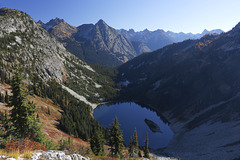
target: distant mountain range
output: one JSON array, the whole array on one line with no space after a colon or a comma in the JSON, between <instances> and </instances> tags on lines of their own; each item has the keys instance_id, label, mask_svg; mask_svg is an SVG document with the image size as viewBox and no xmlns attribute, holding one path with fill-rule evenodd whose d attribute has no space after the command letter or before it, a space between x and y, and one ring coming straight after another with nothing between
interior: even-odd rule
<instances>
[{"instance_id":1,"label":"distant mountain range","mask_svg":"<svg viewBox=\"0 0 240 160\"><path fill-rule=\"evenodd\" d=\"M128 30L120 29L119 32L120 33L124 35L127 38L132 41L136 41L144 43L153 51L161 48L165 46L176 42L180 42L189 39L199 39L203 36L207 34L213 34L211 33L221 34L223 31L219 29L209 31L205 29L202 33L194 34L190 33L186 33L180 32L181 33L176 33L169 31L165 32L164 30L160 30L160 29L154 31L150 31L146 29L143 31L136 32L132 29Z\"/></svg>"},{"instance_id":2,"label":"distant mountain range","mask_svg":"<svg viewBox=\"0 0 240 160\"><path fill-rule=\"evenodd\" d=\"M71 52L80 58L88 63L93 64L98 64L108 66L116 66L126 62L143 53L152 51L163 47L169 44L176 42L182 41L186 39L197 39L208 33L220 33L223 31L219 30L208 31L206 30L201 34L188 34L182 33L166 32L162 30L151 31L145 30L140 32L136 32L132 30L127 31L122 29L121 30L117 30L107 25L103 20L99 20L96 24L84 24L77 27L72 26L64 21L63 19L56 18L51 20L45 24L41 21L38 22L41 26L54 36Z\"/></svg>"}]
</instances>

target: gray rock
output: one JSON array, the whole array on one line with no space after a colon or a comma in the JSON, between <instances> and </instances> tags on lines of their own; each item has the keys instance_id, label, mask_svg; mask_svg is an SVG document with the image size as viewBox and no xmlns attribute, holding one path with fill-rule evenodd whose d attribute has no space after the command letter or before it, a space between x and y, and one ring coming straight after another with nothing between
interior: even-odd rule
<instances>
[{"instance_id":1,"label":"gray rock","mask_svg":"<svg viewBox=\"0 0 240 160\"><path fill-rule=\"evenodd\" d=\"M34 160L44 160L48 159L55 160L90 160L90 158L81 156L82 155L76 154L66 155L65 152L61 151L50 150L48 151L42 151L34 152L32 158Z\"/></svg>"},{"instance_id":2,"label":"gray rock","mask_svg":"<svg viewBox=\"0 0 240 160\"><path fill-rule=\"evenodd\" d=\"M69 155L65 155L64 160L72 160L71 156Z\"/></svg>"}]
</instances>

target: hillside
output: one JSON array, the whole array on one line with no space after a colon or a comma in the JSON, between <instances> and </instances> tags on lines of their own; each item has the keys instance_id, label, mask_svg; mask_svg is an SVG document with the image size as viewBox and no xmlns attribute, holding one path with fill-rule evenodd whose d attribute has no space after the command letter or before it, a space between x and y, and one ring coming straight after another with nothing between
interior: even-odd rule
<instances>
[{"instance_id":1,"label":"hillside","mask_svg":"<svg viewBox=\"0 0 240 160\"><path fill-rule=\"evenodd\" d=\"M190 157L194 159L209 159L218 157L218 159L230 159L238 158L239 154L240 137L237 130L239 130L240 112L238 104L240 99L239 94L240 91L239 86L240 82L239 71L239 45L240 29L238 24L229 32L218 35L214 34L205 36L198 40L187 40L183 42L170 45L151 53L144 54L134 59L119 67L119 74L118 79L121 84L125 84L125 88L122 92L122 97L128 100L140 102L148 105L159 112L164 114L171 123L171 127L176 134L166 150L180 156L181 158L189 159Z\"/></svg>"},{"instance_id":2,"label":"hillside","mask_svg":"<svg viewBox=\"0 0 240 160\"><path fill-rule=\"evenodd\" d=\"M103 94L105 85L104 84L108 83L107 78L99 74L87 64L66 50L62 44L55 38L45 30L41 28L41 26L32 20L29 16L22 12L3 8L0 11L0 32L1 50L0 57L1 55L0 63L3 71L7 72L7 75L11 75L11 70L15 63L21 63L24 70L25 77L30 82L34 74L41 78L44 82L48 82L53 79L67 87L69 87L82 97L82 100L98 103L105 98Z\"/></svg>"},{"instance_id":3,"label":"hillside","mask_svg":"<svg viewBox=\"0 0 240 160\"><path fill-rule=\"evenodd\" d=\"M63 20L58 18L50 20L46 25L40 21L38 23L45 29L50 33L55 36L58 40L62 42L67 49L81 59L91 64L98 64L108 66L115 66L123 63L135 57L140 52L145 51L146 47L142 44L134 44L134 48L132 43L121 34L119 33L113 28L107 25L103 20L99 20L95 25L91 24L86 24L76 27L70 25Z\"/></svg>"},{"instance_id":4,"label":"hillside","mask_svg":"<svg viewBox=\"0 0 240 160\"><path fill-rule=\"evenodd\" d=\"M34 95L29 97L29 101L35 103L38 108L38 113L40 120L40 121L43 125L43 126L42 130L45 135L46 138L53 141L57 145L61 139L66 139L70 136L69 135L59 129L59 122L61 118L61 112L63 112L60 106L59 105L55 105L53 101L50 99L43 98L36 95ZM5 83L1 84L0 85L0 91L1 95L5 96L6 90L11 97L11 89L10 91L11 86ZM72 136L75 145L85 147L83 148L89 147L89 143L82 140L83 139L77 138L73 138ZM7 103L0 103L0 112L4 113L4 110L8 110L8 112L9 112L11 108L7 107Z\"/></svg>"},{"instance_id":5,"label":"hillside","mask_svg":"<svg viewBox=\"0 0 240 160\"><path fill-rule=\"evenodd\" d=\"M80 137L85 140L89 138L100 125L90 114L93 108L97 107L97 104L115 97L117 93L117 90L115 85L111 78L98 73L93 68L83 61L66 50L60 42L34 21L26 13L13 9L2 8L0 11L0 65L0 72L2 83L7 82L8 85L15 70L15 66L19 63L23 73L24 83L29 91L47 101L49 99L62 110L60 118L60 112L56 116L61 120L58 122L61 130L76 137ZM48 105L42 100L41 100L44 106ZM38 99L33 99L33 101L38 101ZM96 65L95 69L99 69ZM51 122L51 126L55 122ZM71 115L76 114L74 117Z\"/></svg>"}]
</instances>

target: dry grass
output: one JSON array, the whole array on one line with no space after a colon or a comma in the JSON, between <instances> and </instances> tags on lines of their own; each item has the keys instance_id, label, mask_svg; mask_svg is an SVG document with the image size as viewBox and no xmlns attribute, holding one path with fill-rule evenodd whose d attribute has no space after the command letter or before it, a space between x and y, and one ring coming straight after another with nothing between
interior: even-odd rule
<instances>
[{"instance_id":1,"label":"dry grass","mask_svg":"<svg viewBox=\"0 0 240 160\"><path fill-rule=\"evenodd\" d=\"M23 154L23 156L21 156L22 158L31 159L32 157L32 152L30 151L25 151Z\"/></svg>"},{"instance_id":2,"label":"dry grass","mask_svg":"<svg viewBox=\"0 0 240 160\"><path fill-rule=\"evenodd\" d=\"M4 149L0 149L0 155L6 155L6 151Z\"/></svg>"},{"instance_id":3,"label":"dry grass","mask_svg":"<svg viewBox=\"0 0 240 160\"><path fill-rule=\"evenodd\" d=\"M19 157L27 159L31 159L32 157L32 152L30 151L25 151L22 153L18 150L13 151L9 152L7 152L4 150L0 150L0 155L2 155L13 158L18 159Z\"/></svg>"},{"instance_id":4,"label":"dry grass","mask_svg":"<svg viewBox=\"0 0 240 160\"><path fill-rule=\"evenodd\" d=\"M57 145L60 140L62 139L66 139L70 136L58 128L59 124L59 120L61 119L61 113L62 111L60 107L54 104L52 100L47 98L47 99L39 97L35 95L33 96L29 96L29 101L35 103L38 108L39 108L38 112L40 119L40 121L43 125L42 131L47 139L52 139L55 144ZM83 139L71 137L72 138L75 145L77 146L81 146L85 148L89 147L90 145L89 143L82 140ZM6 84L0 84L0 93L1 91L4 95L6 90L9 91L9 95L11 95L10 90L10 85ZM0 112L4 112L6 110L9 112L11 109L12 108L6 107L6 104L0 103ZM49 116L48 112L48 108L50 109L51 113ZM0 156L2 153L4 151L0 151Z\"/></svg>"},{"instance_id":5,"label":"dry grass","mask_svg":"<svg viewBox=\"0 0 240 160\"><path fill-rule=\"evenodd\" d=\"M29 100L35 103L39 108L38 115L39 113L40 121L43 125L42 131L46 134L46 138L48 139L52 139L55 144L59 144L57 143L62 139L66 139L70 136L58 128L59 124L59 120L61 119L61 113L62 111L60 107L53 104L53 103L54 102L49 99L42 98L35 95L34 97L32 96L29 97ZM73 141L76 146L89 147L90 145L89 143L82 140L83 139L71 137ZM51 110L51 114L49 116L48 112L48 108L49 109Z\"/></svg>"},{"instance_id":6,"label":"dry grass","mask_svg":"<svg viewBox=\"0 0 240 160\"><path fill-rule=\"evenodd\" d=\"M20 157L20 153L17 149L16 151L14 151L7 153L7 156L17 159L18 159L19 155Z\"/></svg>"}]
</instances>

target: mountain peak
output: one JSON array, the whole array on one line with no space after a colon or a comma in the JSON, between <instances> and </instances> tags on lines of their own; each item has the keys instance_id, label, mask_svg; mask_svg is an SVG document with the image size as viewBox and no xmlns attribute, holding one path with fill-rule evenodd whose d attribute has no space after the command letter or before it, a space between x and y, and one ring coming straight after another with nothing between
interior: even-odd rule
<instances>
[{"instance_id":1,"label":"mountain peak","mask_svg":"<svg viewBox=\"0 0 240 160\"><path fill-rule=\"evenodd\" d=\"M133 33L135 33L134 29L129 29L129 31L128 32L132 34Z\"/></svg>"},{"instance_id":2,"label":"mountain peak","mask_svg":"<svg viewBox=\"0 0 240 160\"><path fill-rule=\"evenodd\" d=\"M98 25L107 25L106 22L101 19L95 24Z\"/></svg>"},{"instance_id":3,"label":"mountain peak","mask_svg":"<svg viewBox=\"0 0 240 160\"><path fill-rule=\"evenodd\" d=\"M146 29L142 31L144 32L151 32L146 28Z\"/></svg>"},{"instance_id":4,"label":"mountain peak","mask_svg":"<svg viewBox=\"0 0 240 160\"><path fill-rule=\"evenodd\" d=\"M59 24L63 22L64 22L64 20L57 17L56 18L49 21L50 22L57 24Z\"/></svg>"},{"instance_id":5,"label":"mountain peak","mask_svg":"<svg viewBox=\"0 0 240 160\"><path fill-rule=\"evenodd\" d=\"M203 30L202 35L204 35L210 32L206 29L204 29L204 32Z\"/></svg>"},{"instance_id":6,"label":"mountain peak","mask_svg":"<svg viewBox=\"0 0 240 160\"><path fill-rule=\"evenodd\" d=\"M61 23L66 23L64 20L57 17L55 19L51 19L50 21L45 24L41 21L39 20L38 22L42 27L48 31L49 29Z\"/></svg>"},{"instance_id":7,"label":"mountain peak","mask_svg":"<svg viewBox=\"0 0 240 160\"><path fill-rule=\"evenodd\" d=\"M41 25L45 25L44 24L40 19L37 23Z\"/></svg>"},{"instance_id":8,"label":"mountain peak","mask_svg":"<svg viewBox=\"0 0 240 160\"><path fill-rule=\"evenodd\" d=\"M233 26L233 30L237 30L235 29L239 30L240 28L240 21L234 28Z\"/></svg>"}]
</instances>

